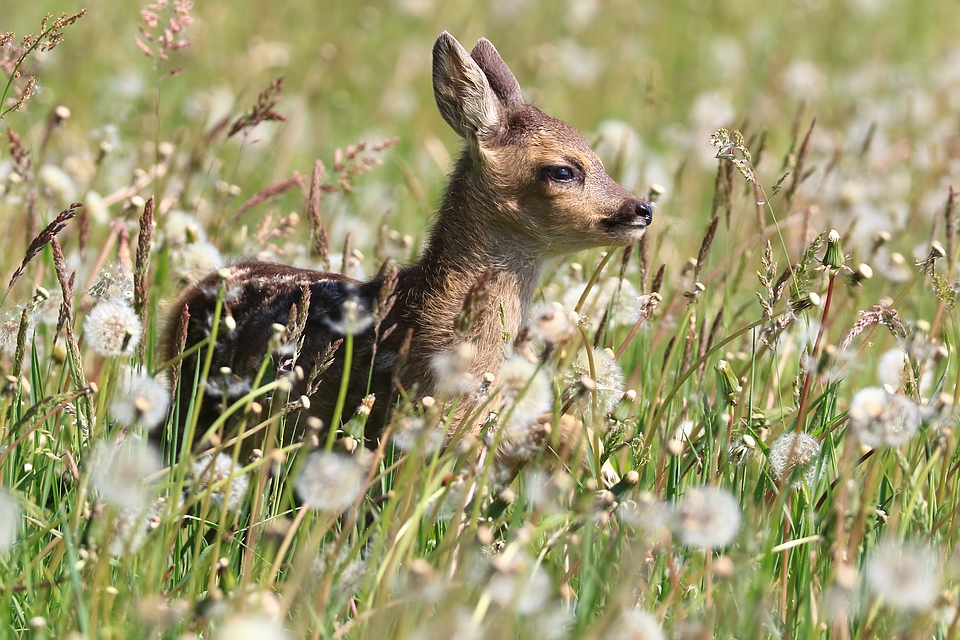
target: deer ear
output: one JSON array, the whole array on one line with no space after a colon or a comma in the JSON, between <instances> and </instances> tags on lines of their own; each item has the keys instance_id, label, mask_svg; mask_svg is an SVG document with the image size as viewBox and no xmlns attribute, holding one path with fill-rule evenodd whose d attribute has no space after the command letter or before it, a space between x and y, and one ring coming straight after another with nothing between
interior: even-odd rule
<instances>
[{"instance_id":1,"label":"deer ear","mask_svg":"<svg viewBox=\"0 0 960 640\"><path fill-rule=\"evenodd\" d=\"M476 44L470 54L484 72L491 87L507 109L518 108L524 105L519 83L492 43L485 38L481 38Z\"/></svg>"},{"instance_id":2,"label":"deer ear","mask_svg":"<svg viewBox=\"0 0 960 640\"><path fill-rule=\"evenodd\" d=\"M454 37L444 31L436 41L433 51L433 75L434 93L439 110L446 121L460 136L468 140L488 137L499 129L502 117L503 106L483 70Z\"/></svg>"}]
</instances>

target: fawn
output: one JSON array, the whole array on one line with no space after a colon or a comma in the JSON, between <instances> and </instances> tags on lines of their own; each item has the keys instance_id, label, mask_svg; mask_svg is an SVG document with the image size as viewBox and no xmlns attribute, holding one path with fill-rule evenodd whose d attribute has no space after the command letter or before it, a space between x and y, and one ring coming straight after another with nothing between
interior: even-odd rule
<instances>
[{"instance_id":1,"label":"fawn","mask_svg":"<svg viewBox=\"0 0 960 640\"><path fill-rule=\"evenodd\" d=\"M575 128L525 103L517 80L488 39L481 39L469 54L449 33L443 31L433 47L433 88L441 116L466 143L449 179L425 249L417 264L360 282L340 275L262 262L243 262L211 275L186 289L174 304L164 346L168 357L177 355L177 327L187 315L185 345L194 345L210 335L218 299L222 294L222 312L205 389L197 393L199 412L194 441L234 400L244 395L268 356L281 376L295 365L308 375L293 378L292 397L309 394L309 407L300 409L293 431L301 431L311 415L321 419L328 429L335 410L346 360L344 347L330 348L349 331L352 335L351 366L345 406L348 417L369 392L376 396L364 431L369 445L381 434L399 392L423 397L434 393L437 381L432 359L466 341L474 344L473 379L497 373L505 353L505 336L515 336L525 322L540 276L549 260L586 248L629 245L639 240L653 217L650 203L629 193L608 176L599 159ZM183 360L180 388L180 425L185 424L196 378L207 356L206 346ZM302 321L299 346L269 352L275 324L287 325L296 306ZM483 285L469 328L454 329L466 298L480 281ZM466 432L478 432L480 424L463 426ZM323 371L311 384L309 372Z\"/></svg>"}]
</instances>

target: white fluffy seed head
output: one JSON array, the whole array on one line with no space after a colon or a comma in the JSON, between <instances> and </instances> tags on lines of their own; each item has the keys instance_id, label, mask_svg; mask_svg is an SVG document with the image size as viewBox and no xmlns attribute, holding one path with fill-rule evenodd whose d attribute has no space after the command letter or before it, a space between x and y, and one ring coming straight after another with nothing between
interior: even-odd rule
<instances>
[{"instance_id":1,"label":"white fluffy seed head","mask_svg":"<svg viewBox=\"0 0 960 640\"><path fill-rule=\"evenodd\" d=\"M815 438L806 433L798 433L792 430L783 433L770 448L768 459L775 478L779 480L796 476L792 486L800 486L804 481L811 488L817 483L817 468L821 447Z\"/></svg>"},{"instance_id":2,"label":"white fluffy seed head","mask_svg":"<svg viewBox=\"0 0 960 640\"><path fill-rule=\"evenodd\" d=\"M165 386L152 377L140 372L135 373L127 371L117 388L111 409L114 419L125 425L146 430L152 430L164 421L169 404L170 395Z\"/></svg>"},{"instance_id":3,"label":"white fluffy seed head","mask_svg":"<svg viewBox=\"0 0 960 640\"><path fill-rule=\"evenodd\" d=\"M866 565L866 581L871 591L882 598L889 607L907 612L926 610L935 603L939 595L941 586L940 563L939 555L932 549L926 546L905 544L890 540L885 540L869 555Z\"/></svg>"},{"instance_id":4,"label":"white fluffy seed head","mask_svg":"<svg viewBox=\"0 0 960 640\"><path fill-rule=\"evenodd\" d=\"M502 415L507 416L507 427L523 429L533 423L538 416L550 410L552 403L552 391L549 379L541 368L520 356L512 356L504 361L501 366L499 378L504 402Z\"/></svg>"},{"instance_id":5,"label":"white fluffy seed head","mask_svg":"<svg viewBox=\"0 0 960 640\"><path fill-rule=\"evenodd\" d=\"M121 299L107 299L100 302L91 309L84 322L84 334L90 347L99 354L105 357L127 356L133 353L141 337L141 324L139 318L127 302Z\"/></svg>"},{"instance_id":6,"label":"white fluffy seed head","mask_svg":"<svg viewBox=\"0 0 960 640\"><path fill-rule=\"evenodd\" d=\"M610 640L665 640L665 636L661 626L657 619L650 614L638 609L629 609L621 612L610 629L605 633L604 637Z\"/></svg>"},{"instance_id":7,"label":"white fluffy seed head","mask_svg":"<svg viewBox=\"0 0 960 640\"><path fill-rule=\"evenodd\" d=\"M475 381L471 370L476 357L476 346L471 342L460 342L451 352L441 352L434 355L431 360L431 364L436 380L437 393L455 396L464 394L470 390Z\"/></svg>"},{"instance_id":8,"label":"white fluffy seed head","mask_svg":"<svg viewBox=\"0 0 960 640\"><path fill-rule=\"evenodd\" d=\"M706 486L689 490L675 507L674 514L675 531L684 545L706 549L712 549L728 545L734 540L740 528L741 510L736 498L728 491L719 487Z\"/></svg>"},{"instance_id":9,"label":"white fluffy seed head","mask_svg":"<svg viewBox=\"0 0 960 640\"><path fill-rule=\"evenodd\" d=\"M4 489L0 488L0 553L4 552L8 549L13 546L17 539L19 529L22 516L22 512L18 503L12 495Z\"/></svg>"},{"instance_id":10,"label":"white fluffy seed head","mask_svg":"<svg viewBox=\"0 0 960 640\"><path fill-rule=\"evenodd\" d=\"M576 331L576 324L571 321L571 316L558 301L540 305L533 310L528 326L532 334L537 338L548 344L561 344L572 338Z\"/></svg>"},{"instance_id":11,"label":"white fluffy seed head","mask_svg":"<svg viewBox=\"0 0 960 640\"><path fill-rule=\"evenodd\" d=\"M192 479L195 493L210 492L210 500L217 506L225 505L228 510L235 511L240 508L246 495L249 482L247 475L241 473L242 467L234 462L232 457L226 453L220 453L215 455L211 454L197 459L193 464Z\"/></svg>"},{"instance_id":12,"label":"white fluffy seed head","mask_svg":"<svg viewBox=\"0 0 960 640\"><path fill-rule=\"evenodd\" d=\"M850 431L858 437L863 444L874 448L899 446L909 441L920 425L920 413L915 403L907 397L900 394L892 394L879 387L871 387L860 390L853 398L848 413Z\"/></svg>"},{"instance_id":13,"label":"white fluffy seed head","mask_svg":"<svg viewBox=\"0 0 960 640\"><path fill-rule=\"evenodd\" d=\"M139 509L146 503L149 489L147 479L162 468L159 455L151 445L134 436L128 436L97 443L90 461L91 482L98 495L106 502L122 509Z\"/></svg>"},{"instance_id":14,"label":"white fluffy seed head","mask_svg":"<svg viewBox=\"0 0 960 640\"><path fill-rule=\"evenodd\" d=\"M310 453L307 458L295 485L297 493L302 500L311 507L321 511L340 512L352 505L363 489L366 472L353 456L326 452L321 450Z\"/></svg>"}]
</instances>

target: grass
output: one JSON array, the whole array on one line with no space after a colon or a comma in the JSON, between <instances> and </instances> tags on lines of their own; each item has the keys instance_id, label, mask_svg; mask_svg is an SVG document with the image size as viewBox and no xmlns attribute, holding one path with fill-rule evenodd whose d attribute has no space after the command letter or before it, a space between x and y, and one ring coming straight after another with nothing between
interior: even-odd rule
<instances>
[{"instance_id":1,"label":"grass","mask_svg":"<svg viewBox=\"0 0 960 640\"><path fill-rule=\"evenodd\" d=\"M960 387L957 358L957 221L951 194L958 167L956 5L883 0L836 3L710 3L590 4L438 4L408 1L382 6L207 2L194 8L183 36L193 44L148 57L136 45L141 6L90 7L51 52L31 51L21 67L36 74L40 91L2 118L10 145L0 156L1 274L12 284L2 301L0 416L0 637L228 637L239 633L297 637L489 637L602 638L727 637L838 638L960 636L956 550L960 456L954 435ZM455 145L429 96L429 50L441 28L468 42L484 34L497 45L531 98L593 139L611 174L638 195L664 186L647 240L630 250L573 255L552 270L537 296L584 318L552 351L533 341L558 419L565 392L585 422L581 465L542 450L508 483L463 447L434 447L439 403L404 407L393 428L415 430L413 439L385 438L372 458L334 469L300 443L250 456L224 444L226 458L169 462L129 436L164 401L130 376L174 373L159 352L165 301L200 270L248 255L315 266L325 230L333 268L370 275L387 256L403 261L414 255ZM130 309L119 344L103 347L91 311L118 298ZM0 32L39 33L40 11L22 2L6 12ZM362 433L363 413L343 406L346 433ZM261 406L256 387L236 405L246 416ZM197 384L218 371L183 372L180 384ZM264 369L260 389L283 385ZM595 379L597 393L582 388L581 375ZM49 2L55 15L74 4ZM9 100L27 81L12 81ZM279 415L265 429L285 427Z\"/></svg>"}]
</instances>

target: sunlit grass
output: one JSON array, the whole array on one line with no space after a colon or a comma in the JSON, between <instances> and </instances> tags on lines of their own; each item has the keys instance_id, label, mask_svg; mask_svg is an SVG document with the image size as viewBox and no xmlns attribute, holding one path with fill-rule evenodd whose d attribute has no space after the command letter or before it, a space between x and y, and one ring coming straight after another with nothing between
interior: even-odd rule
<instances>
[{"instance_id":1,"label":"sunlit grass","mask_svg":"<svg viewBox=\"0 0 960 640\"><path fill-rule=\"evenodd\" d=\"M957 637L957 446L957 224L953 192L959 166L960 59L948 27L960 17L952 4L875 1L729 6L695 2L639 7L592 3L452 6L408 0L380 8L203 3L182 35L193 44L145 56L135 43L140 6L91 8L54 51L24 59L42 89L1 120L10 129L0 159L0 224L5 240L0 336L0 575L2 635L109 637L494 637ZM596 146L610 173L637 194L659 194L653 226L644 242L626 251L580 253L556 265L542 283L528 341L514 346L500 427L441 446L445 405L458 394L456 353L450 356L448 397L402 404L384 439L359 448L365 409L343 405L344 427L334 438L308 429L302 441L251 451L228 438L205 457L153 451L139 435L163 414L154 384L197 385L223 372L182 368L159 348L163 336L176 336L163 309L183 284L244 256L369 276L387 259L411 260L454 149L429 95L429 47L440 28L493 40L538 106L577 125ZM282 435L303 399L281 397L286 381L267 368L236 390L230 408L250 430ZM510 424L525 403L554 413L551 428L533 434ZM36 32L42 16L20 2L0 31ZM506 441L525 464L505 470L483 453Z\"/></svg>"}]
</instances>

